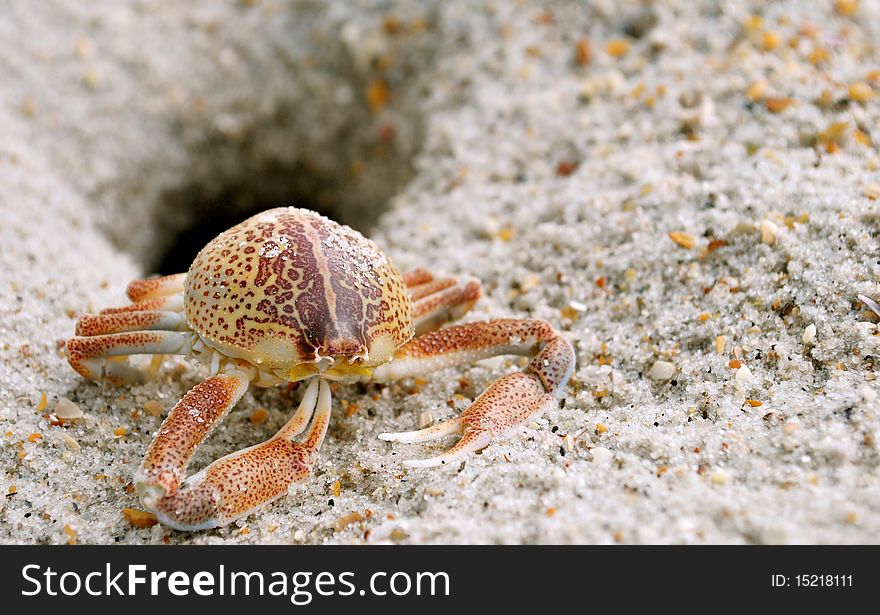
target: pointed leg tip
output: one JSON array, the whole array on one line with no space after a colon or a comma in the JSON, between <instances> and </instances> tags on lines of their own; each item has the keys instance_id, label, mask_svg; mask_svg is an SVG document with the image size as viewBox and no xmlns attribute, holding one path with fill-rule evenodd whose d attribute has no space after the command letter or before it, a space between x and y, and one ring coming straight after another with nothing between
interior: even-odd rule
<instances>
[{"instance_id":1,"label":"pointed leg tip","mask_svg":"<svg viewBox=\"0 0 880 615\"><path fill-rule=\"evenodd\" d=\"M413 460L407 460L403 461L403 465L410 468L431 468L446 465L446 461L436 457L432 458Z\"/></svg>"},{"instance_id":2,"label":"pointed leg tip","mask_svg":"<svg viewBox=\"0 0 880 615\"><path fill-rule=\"evenodd\" d=\"M448 435L460 433L462 425L460 417L457 417L419 430L393 433L386 432L379 435L378 437L383 440L393 442L408 443L421 443L428 442L439 439Z\"/></svg>"},{"instance_id":3,"label":"pointed leg tip","mask_svg":"<svg viewBox=\"0 0 880 615\"><path fill-rule=\"evenodd\" d=\"M408 438L413 432L386 432L378 435L378 438L384 441L391 442L407 442Z\"/></svg>"},{"instance_id":4,"label":"pointed leg tip","mask_svg":"<svg viewBox=\"0 0 880 615\"><path fill-rule=\"evenodd\" d=\"M878 315L880 315L880 305L876 302L870 298L864 295L860 294L856 297L861 301L870 309Z\"/></svg>"},{"instance_id":5,"label":"pointed leg tip","mask_svg":"<svg viewBox=\"0 0 880 615\"><path fill-rule=\"evenodd\" d=\"M148 510L153 511L157 508L160 501L167 493L165 489L157 485L141 482L142 479L136 477L135 482L135 488L141 502Z\"/></svg>"}]
</instances>

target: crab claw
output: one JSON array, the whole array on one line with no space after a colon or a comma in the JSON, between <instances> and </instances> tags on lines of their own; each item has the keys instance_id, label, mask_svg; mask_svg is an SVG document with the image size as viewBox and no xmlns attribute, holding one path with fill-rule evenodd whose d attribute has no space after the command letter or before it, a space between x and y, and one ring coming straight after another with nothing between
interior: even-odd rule
<instances>
[{"instance_id":1,"label":"crab claw","mask_svg":"<svg viewBox=\"0 0 880 615\"><path fill-rule=\"evenodd\" d=\"M162 524L178 530L195 531L225 525L286 494L290 485L308 479L329 424L331 404L330 389L325 380L312 379L298 410L288 423L271 438L261 443L222 457L180 483L180 478L197 444L210 428L204 423L187 422L194 416L196 420L212 411L217 416L226 412L247 387L247 379L228 376L215 377L198 386L174 409L151 446L141 468L135 477L135 487L145 507L155 514ZM304 431L311 419L312 424L301 443L292 439ZM221 383L225 389L212 395L209 389L218 389Z\"/></svg>"},{"instance_id":2,"label":"crab claw","mask_svg":"<svg viewBox=\"0 0 880 615\"><path fill-rule=\"evenodd\" d=\"M418 431L380 434L380 438L387 441L406 443L424 443L457 433L462 436L456 444L440 455L422 460L408 460L403 463L410 467L434 467L455 462L487 447L495 439L511 428L529 421L557 403L557 399L545 391L539 379L533 375L525 373L514 373L500 379L491 386L467 409L460 416Z\"/></svg>"},{"instance_id":3,"label":"crab claw","mask_svg":"<svg viewBox=\"0 0 880 615\"><path fill-rule=\"evenodd\" d=\"M557 403L574 368L574 353L571 345L547 326L549 341L531 362L526 371L509 374L496 381L484 392L458 417L418 431L379 434L379 438L387 441L407 443L424 443L457 433L462 436L456 444L440 455L422 460L410 460L403 463L410 467L432 467L453 463L485 448L494 440L513 427L526 423Z\"/></svg>"},{"instance_id":4,"label":"crab claw","mask_svg":"<svg viewBox=\"0 0 880 615\"><path fill-rule=\"evenodd\" d=\"M219 459L201 471L187 478L181 486L170 495L162 495L162 491L156 487L141 489L140 496L143 504L152 511L163 525L182 531L196 531L225 525L284 495L291 484L307 479L311 474L315 451L301 444L283 439L272 439L254 447L247 448Z\"/></svg>"}]
</instances>

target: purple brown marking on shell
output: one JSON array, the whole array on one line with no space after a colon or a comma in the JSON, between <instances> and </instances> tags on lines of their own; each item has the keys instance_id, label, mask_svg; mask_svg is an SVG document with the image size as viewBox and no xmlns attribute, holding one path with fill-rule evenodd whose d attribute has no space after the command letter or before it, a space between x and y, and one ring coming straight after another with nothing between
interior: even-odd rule
<instances>
[{"instance_id":1,"label":"purple brown marking on shell","mask_svg":"<svg viewBox=\"0 0 880 615\"><path fill-rule=\"evenodd\" d=\"M209 345L228 356L244 359L264 369L288 369L328 357L369 367L388 361L396 349L413 337L412 308L402 276L374 243L352 229L305 209L279 208L259 213L216 237L197 255L184 281L187 324Z\"/></svg>"}]
</instances>

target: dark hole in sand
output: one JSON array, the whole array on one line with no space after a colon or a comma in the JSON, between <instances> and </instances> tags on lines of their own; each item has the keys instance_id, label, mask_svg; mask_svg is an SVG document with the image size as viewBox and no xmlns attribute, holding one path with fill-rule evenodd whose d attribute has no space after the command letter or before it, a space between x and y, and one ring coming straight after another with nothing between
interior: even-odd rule
<instances>
[{"instance_id":1,"label":"dark hole in sand","mask_svg":"<svg viewBox=\"0 0 880 615\"><path fill-rule=\"evenodd\" d=\"M327 198L328 193L317 186L304 186L304 181L297 181L296 171L291 171L290 177L278 176L267 176L256 178L253 184L228 187L217 194L206 194L196 186L168 194L159 226L166 238L163 242L167 247L147 270L164 275L187 271L197 253L217 235L238 223L264 210L289 206L311 209L358 230L368 236L382 210L386 208L387 202L366 203L361 207L353 207L349 204L334 202Z\"/></svg>"},{"instance_id":2,"label":"dark hole in sand","mask_svg":"<svg viewBox=\"0 0 880 615\"><path fill-rule=\"evenodd\" d=\"M219 234L260 211L274 207L274 203L257 203L253 207L243 208L233 205L235 196L221 197L208 214L197 219L177 233L168 249L162 256L156 267L156 273L164 275L187 271L197 253L210 241ZM309 203L298 202L296 206L314 209Z\"/></svg>"},{"instance_id":3,"label":"dark hole in sand","mask_svg":"<svg viewBox=\"0 0 880 615\"><path fill-rule=\"evenodd\" d=\"M205 101L203 105L157 116L155 127L181 139L177 148L146 147L138 151L143 164L121 169L119 190L103 185L101 225L113 243L138 261L144 276L185 272L200 249L219 233L254 214L278 206L308 207L369 236L379 217L414 176L416 156L424 142L425 117L435 80L432 68L435 55L441 51L433 10L426 10L427 28L418 35L391 36L382 57L395 57L392 70L386 70L371 45L354 47L336 34L337 16L329 29L308 20L292 19L278 54L251 57L246 77L229 84L229 90L209 93L193 90L188 98ZM314 41L317 30L326 33L318 47L286 44L292 40ZM384 85L381 101L370 95L375 84ZM280 86L286 78L291 86Z\"/></svg>"}]
</instances>

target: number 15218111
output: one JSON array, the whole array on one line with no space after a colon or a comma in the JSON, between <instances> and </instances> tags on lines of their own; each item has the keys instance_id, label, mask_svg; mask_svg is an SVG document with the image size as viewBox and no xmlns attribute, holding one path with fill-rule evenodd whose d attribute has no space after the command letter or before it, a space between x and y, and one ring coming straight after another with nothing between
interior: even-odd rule
<instances>
[{"instance_id":1,"label":"number 15218111","mask_svg":"<svg viewBox=\"0 0 880 615\"><path fill-rule=\"evenodd\" d=\"M782 574L774 574L771 578L771 585L774 587L839 587L841 588L853 586L853 575L813 574L803 574L795 575L790 577Z\"/></svg>"}]
</instances>

